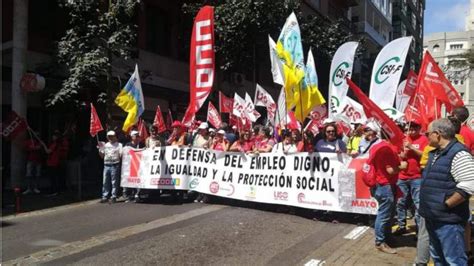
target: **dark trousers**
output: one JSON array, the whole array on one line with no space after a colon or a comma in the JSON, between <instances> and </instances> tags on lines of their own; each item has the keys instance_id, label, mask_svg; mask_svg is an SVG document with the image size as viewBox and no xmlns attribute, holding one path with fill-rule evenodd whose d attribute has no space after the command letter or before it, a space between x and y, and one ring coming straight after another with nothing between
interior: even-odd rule
<instances>
[{"instance_id":1,"label":"dark trousers","mask_svg":"<svg viewBox=\"0 0 474 266\"><path fill-rule=\"evenodd\" d=\"M59 193L60 191L61 186L60 183L60 170L59 166L48 166L48 176L50 180L50 185L51 193Z\"/></svg>"}]
</instances>

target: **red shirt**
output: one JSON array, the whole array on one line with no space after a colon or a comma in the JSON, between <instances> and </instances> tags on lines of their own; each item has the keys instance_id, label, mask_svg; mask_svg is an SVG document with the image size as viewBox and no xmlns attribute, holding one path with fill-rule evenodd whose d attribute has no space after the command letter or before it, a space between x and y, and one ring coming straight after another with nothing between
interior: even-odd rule
<instances>
[{"instance_id":1,"label":"red shirt","mask_svg":"<svg viewBox=\"0 0 474 266\"><path fill-rule=\"evenodd\" d=\"M384 141L380 141L372 146L369 152L369 157L368 161L374 166L377 184L384 185L390 184L395 185L398 179L398 175L389 175L385 167L389 166L396 169L400 163L399 156L394 150L388 143Z\"/></svg>"},{"instance_id":2,"label":"red shirt","mask_svg":"<svg viewBox=\"0 0 474 266\"><path fill-rule=\"evenodd\" d=\"M474 151L474 132L466 125L462 125L459 134L462 135L464 139L465 145L472 154Z\"/></svg>"},{"instance_id":3,"label":"red shirt","mask_svg":"<svg viewBox=\"0 0 474 266\"><path fill-rule=\"evenodd\" d=\"M404 159L407 163L407 169L402 170L399 174L399 178L403 180L421 178L421 173L420 160L421 156L417 155L413 150L407 150L406 155ZM413 139L408 135L407 139L417 150L423 151L425 147L430 143L427 137L423 135L419 135L418 137Z\"/></svg>"},{"instance_id":4,"label":"red shirt","mask_svg":"<svg viewBox=\"0 0 474 266\"><path fill-rule=\"evenodd\" d=\"M48 148L48 149L52 152L48 154L47 165L48 166L52 167L56 167L59 166L61 153L60 148L60 144L56 141L50 144Z\"/></svg>"},{"instance_id":5,"label":"red shirt","mask_svg":"<svg viewBox=\"0 0 474 266\"><path fill-rule=\"evenodd\" d=\"M41 147L39 142L35 140L31 139L28 140L24 142L26 143L24 145L27 152L27 160L30 161L38 163L41 163Z\"/></svg>"}]
</instances>

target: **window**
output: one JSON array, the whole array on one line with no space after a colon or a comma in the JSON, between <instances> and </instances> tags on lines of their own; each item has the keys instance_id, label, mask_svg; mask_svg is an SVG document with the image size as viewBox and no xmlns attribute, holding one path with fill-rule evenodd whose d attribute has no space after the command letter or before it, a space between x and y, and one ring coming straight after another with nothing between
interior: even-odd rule
<instances>
[{"instance_id":1,"label":"window","mask_svg":"<svg viewBox=\"0 0 474 266\"><path fill-rule=\"evenodd\" d=\"M463 49L463 44L451 44L450 46L450 50L456 50Z\"/></svg>"},{"instance_id":2,"label":"window","mask_svg":"<svg viewBox=\"0 0 474 266\"><path fill-rule=\"evenodd\" d=\"M433 47L433 52L439 52L439 50L440 46L437 44L436 43Z\"/></svg>"}]
</instances>

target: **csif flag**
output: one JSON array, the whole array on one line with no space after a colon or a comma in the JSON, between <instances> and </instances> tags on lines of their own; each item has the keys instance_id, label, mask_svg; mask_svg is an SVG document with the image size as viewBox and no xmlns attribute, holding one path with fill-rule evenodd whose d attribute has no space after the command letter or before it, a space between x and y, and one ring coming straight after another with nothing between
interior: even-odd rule
<instances>
[{"instance_id":1,"label":"csif flag","mask_svg":"<svg viewBox=\"0 0 474 266\"><path fill-rule=\"evenodd\" d=\"M158 129L158 133L161 133L167 130L167 127L164 121L161 110L159 105L158 105L156 110L155 117L153 122L153 126L154 126Z\"/></svg>"},{"instance_id":2,"label":"csif flag","mask_svg":"<svg viewBox=\"0 0 474 266\"><path fill-rule=\"evenodd\" d=\"M203 6L196 16L194 21L194 25L192 33L190 49L190 95L189 114L185 117L192 117L201 108L211 91L213 85L215 70L214 37L214 10L212 6Z\"/></svg>"},{"instance_id":3,"label":"csif flag","mask_svg":"<svg viewBox=\"0 0 474 266\"><path fill-rule=\"evenodd\" d=\"M90 134L92 137L96 136L99 132L103 130L103 127L97 113L95 108L93 104L91 102L91 106L90 125Z\"/></svg>"},{"instance_id":4,"label":"csif flag","mask_svg":"<svg viewBox=\"0 0 474 266\"><path fill-rule=\"evenodd\" d=\"M220 114L218 111L210 101L209 101L208 105L207 120L210 123L216 128L220 128L222 124L222 120L221 119Z\"/></svg>"},{"instance_id":5,"label":"csif flag","mask_svg":"<svg viewBox=\"0 0 474 266\"><path fill-rule=\"evenodd\" d=\"M381 126L390 139L393 144L398 147L403 147L404 134L401 130L395 123L395 122L388 117L386 113L369 98L365 95L359 87L349 79L346 79L349 86L352 90L362 105L367 118L373 118L378 121Z\"/></svg>"},{"instance_id":6,"label":"csif flag","mask_svg":"<svg viewBox=\"0 0 474 266\"><path fill-rule=\"evenodd\" d=\"M114 102L126 112L128 113L127 117L122 128L124 132L128 132L131 127L137 123L139 118L145 109L144 102L144 98L141 83L138 70L138 65L136 65L133 73L123 89L119 93Z\"/></svg>"}]
</instances>

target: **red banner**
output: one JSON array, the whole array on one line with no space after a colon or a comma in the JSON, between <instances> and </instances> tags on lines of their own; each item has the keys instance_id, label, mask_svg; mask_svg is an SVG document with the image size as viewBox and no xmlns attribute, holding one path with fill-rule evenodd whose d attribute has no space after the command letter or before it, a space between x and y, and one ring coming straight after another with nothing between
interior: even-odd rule
<instances>
[{"instance_id":1,"label":"red banner","mask_svg":"<svg viewBox=\"0 0 474 266\"><path fill-rule=\"evenodd\" d=\"M404 89L403 94L413 97L415 94L417 86L417 79L418 77L416 73L412 70L410 70L407 77L406 82L405 88Z\"/></svg>"},{"instance_id":2,"label":"red banner","mask_svg":"<svg viewBox=\"0 0 474 266\"><path fill-rule=\"evenodd\" d=\"M208 106L207 121L210 123L216 128L220 128L222 124L222 120L221 119L220 114L218 111L210 101L209 102Z\"/></svg>"},{"instance_id":3,"label":"red banner","mask_svg":"<svg viewBox=\"0 0 474 266\"><path fill-rule=\"evenodd\" d=\"M28 127L28 125L25 119L19 116L16 112L12 111L8 116L6 120L1 123L1 127L2 135L5 139L11 140L15 138L20 134L25 131Z\"/></svg>"},{"instance_id":4,"label":"red banner","mask_svg":"<svg viewBox=\"0 0 474 266\"><path fill-rule=\"evenodd\" d=\"M203 6L195 18L191 40L190 51L190 105L193 108L188 108L190 112L188 116L190 117L199 110L210 93L213 85L214 75L215 56L214 53L214 12L212 6Z\"/></svg>"},{"instance_id":5,"label":"red banner","mask_svg":"<svg viewBox=\"0 0 474 266\"><path fill-rule=\"evenodd\" d=\"M317 120L311 119L307 125L306 126L304 130L305 131L311 131L315 137L319 132L319 129L321 126L320 120Z\"/></svg>"},{"instance_id":6,"label":"red banner","mask_svg":"<svg viewBox=\"0 0 474 266\"><path fill-rule=\"evenodd\" d=\"M348 78L346 78L347 82L349 86L357 97L362 105L365 113L368 118L375 118L388 136L393 144L399 147L403 147L404 134L398 126L386 115L384 111L365 95L359 87Z\"/></svg>"},{"instance_id":7,"label":"red banner","mask_svg":"<svg viewBox=\"0 0 474 266\"><path fill-rule=\"evenodd\" d=\"M161 133L167 130L167 127L164 121L160 107L161 106L157 106L157 107L154 120L153 125L154 126L158 129L158 133Z\"/></svg>"},{"instance_id":8,"label":"red banner","mask_svg":"<svg viewBox=\"0 0 474 266\"><path fill-rule=\"evenodd\" d=\"M425 95L429 95L430 92L433 97L444 103L448 112L449 112L455 107L463 106L464 104L460 95L445 76L443 72L427 50L424 56L418 78L418 92L426 92Z\"/></svg>"},{"instance_id":9,"label":"red banner","mask_svg":"<svg viewBox=\"0 0 474 266\"><path fill-rule=\"evenodd\" d=\"M103 130L103 128L97 113L95 108L93 104L91 102L91 107L90 126L90 135L93 137L97 135L97 133Z\"/></svg>"},{"instance_id":10,"label":"red banner","mask_svg":"<svg viewBox=\"0 0 474 266\"><path fill-rule=\"evenodd\" d=\"M219 91L219 109L221 113L232 113L233 107L233 99L224 95L223 93Z\"/></svg>"},{"instance_id":11,"label":"red banner","mask_svg":"<svg viewBox=\"0 0 474 266\"><path fill-rule=\"evenodd\" d=\"M182 124L188 128L192 126L195 119L195 113L190 110L192 110L191 106L188 106L187 110L186 108L186 111L182 120Z\"/></svg>"}]
</instances>

